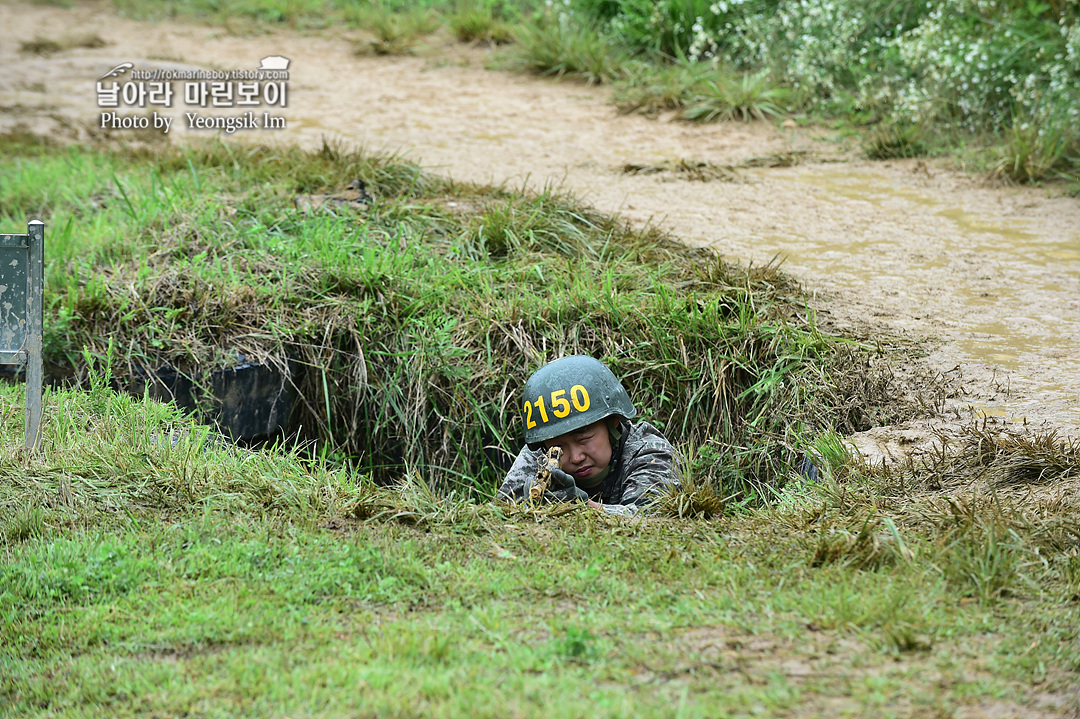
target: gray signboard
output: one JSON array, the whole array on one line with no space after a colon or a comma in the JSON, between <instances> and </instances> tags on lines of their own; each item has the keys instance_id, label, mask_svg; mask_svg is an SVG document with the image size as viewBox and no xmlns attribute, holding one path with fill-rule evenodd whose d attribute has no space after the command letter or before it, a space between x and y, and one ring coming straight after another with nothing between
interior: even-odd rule
<instances>
[{"instance_id":1,"label":"gray signboard","mask_svg":"<svg viewBox=\"0 0 1080 719\"><path fill-rule=\"evenodd\" d=\"M40 440L43 373L42 359L44 223L35 220L28 223L26 234L0 234L0 364L25 364L27 401L25 435L25 445L28 450L35 450Z\"/></svg>"}]
</instances>

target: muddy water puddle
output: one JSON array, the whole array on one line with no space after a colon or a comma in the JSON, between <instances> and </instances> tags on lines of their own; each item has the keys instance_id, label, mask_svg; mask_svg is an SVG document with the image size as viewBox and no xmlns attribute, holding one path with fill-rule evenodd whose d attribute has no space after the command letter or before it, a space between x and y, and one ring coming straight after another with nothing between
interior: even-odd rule
<instances>
[{"instance_id":1,"label":"muddy water puddle","mask_svg":"<svg viewBox=\"0 0 1080 719\"><path fill-rule=\"evenodd\" d=\"M988 370L997 392L986 393L970 405L983 415L1021 420L1032 414L1080 427L1080 390L1073 379L1080 376L1080 226L1048 225L1040 218L998 207L981 211L954 205L950 196L937 194L931 182L922 189L915 180L902 183L864 168L827 169L816 168L799 173L793 178L841 215L869 210L877 225L834 236L812 235L786 239L785 254L795 265L810 267L816 276L828 276L833 284L856 294L869 288L892 297L894 305L911 304L914 312L924 300L930 313L943 302L951 307L945 324L954 340L942 358ZM926 300L926 294L936 295L932 304Z\"/></svg>"},{"instance_id":2,"label":"muddy water puddle","mask_svg":"<svg viewBox=\"0 0 1080 719\"><path fill-rule=\"evenodd\" d=\"M901 215L911 214L911 205L919 206L923 215L928 211L932 216L950 221L953 246L935 247L935 257L919 256L919 265L929 268L946 266L950 260L949 254L974 252L1000 254L1005 259L1015 259L1063 270L1080 277L1080 226L1060 236L1048 236L1031 229L1031 222L1021 219L980 217L963 208L952 206L928 191L919 191L896 183L886 175L876 176L866 170L842 171L817 169L798 174L798 181L822 190L821 196L828 200L844 199L873 205L879 211ZM852 254L848 250L877 243L864 241L852 243L839 241L835 243L806 243L806 249L836 255ZM883 227L878 242L886 244L889 240L888 227ZM806 250L796 249L791 256L806 256Z\"/></svg>"}]
</instances>

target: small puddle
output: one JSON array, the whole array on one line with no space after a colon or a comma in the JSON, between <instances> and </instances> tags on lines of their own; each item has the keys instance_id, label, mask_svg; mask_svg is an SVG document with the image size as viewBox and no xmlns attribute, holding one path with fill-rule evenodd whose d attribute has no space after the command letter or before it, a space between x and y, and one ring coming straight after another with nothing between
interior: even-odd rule
<instances>
[{"instance_id":1,"label":"small puddle","mask_svg":"<svg viewBox=\"0 0 1080 719\"><path fill-rule=\"evenodd\" d=\"M800 182L827 190L830 195L841 197L851 200L869 203L879 207L894 204L899 200L906 200L917 204L930 206L938 204L935 199L913 189L896 185L884 176L862 171L851 172L847 171L825 170L816 167L813 171L802 172L797 176Z\"/></svg>"},{"instance_id":2,"label":"small puddle","mask_svg":"<svg viewBox=\"0 0 1080 719\"><path fill-rule=\"evenodd\" d=\"M780 246L791 260L829 278L830 283L857 291L866 287L896 298L905 313L925 302L930 312L943 301L961 311L942 318L956 338L955 346L971 363L1004 369L1013 374L1015 383L1049 398L1050 412L1071 424L1080 424L1080 390L1065 378L1080 378L1080 228L1040 224L1038 218L1017 218L952 206L938 198L929 187L924 190L861 168L834 170L813 169L798 173L796 182L816 188L816 197L838 207L822 216L851 230L841 234L800 230L799 236L777 234L764 239ZM985 415L1015 418L1035 408L1032 402L1021 408L1006 401L1005 406L972 405ZM861 216L873 218L881 230L856 224ZM858 203L874 206L869 214ZM921 247L920 236L929 240Z\"/></svg>"},{"instance_id":3,"label":"small puddle","mask_svg":"<svg viewBox=\"0 0 1080 719\"><path fill-rule=\"evenodd\" d=\"M979 418L999 418L1008 419L1012 421L1022 421L1023 417L1011 417L1006 409L1002 407L989 405L981 403L972 403L971 408Z\"/></svg>"},{"instance_id":4,"label":"small puddle","mask_svg":"<svg viewBox=\"0 0 1080 719\"><path fill-rule=\"evenodd\" d=\"M945 206L938 198L910 187L899 186L887 177L858 169L847 171L820 171L816 169L798 174L798 182L826 190L823 199L830 201L836 198L868 203L880 208L895 208L897 212L908 216L925 212L904 205L910 202L928 209L937 208L932 215L952 221L951 231L963 237L963 244L955 249L961 251L1001 252L1013 257L1018 256L1043 265L1052 265L1059 270L1064 262L1080 275L1080 229L1074 229L1068 236L1049 237L1032 232L1027 221L1016 219L990 219L977 217L966 209ZM826 251L850 249L859 245L846 242L823 246L817 243L819 249Z\"/></svg>"}]
</instances>

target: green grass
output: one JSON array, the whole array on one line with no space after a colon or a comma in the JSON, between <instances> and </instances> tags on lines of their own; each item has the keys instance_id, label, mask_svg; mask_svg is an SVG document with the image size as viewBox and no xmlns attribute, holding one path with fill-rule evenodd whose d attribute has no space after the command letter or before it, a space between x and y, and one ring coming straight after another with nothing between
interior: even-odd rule
<instances>
[{"instance_id":1,"label":"green grass","mask_svg":"<svg viewBox=\"0 0 1080 719\"><path fill-rule=\"evenodd\" d=\"M638 61L627 64L624 74L614 85L614 100L620 111L626 113L639 112L650 116L663 111L681 110L695 90L713 76L713 69L707 65L690 62L683 58L677 62L659 65Z\"/></svg>"},{"instance_id":2,"label":"green grass","mask_svg":"<svg viewBox=\"0 0 1080 719\"><path fill-rule=\"evenodd\" d=\"M1031 117L1014 119L1010 127L1004 130L1002 145L992 174L1018 182L1034 182L1059 176L1068 180L1070 165L1074 165L1080 158L1068 156L1070 152L1077 153L1078 147L1072 132L1062 127L1051 127ZM1071 176L1076 179L1076 172Z\"/></svg>"},{"instance_id":3,"label":"green grass","mask_svg":"<svg viewBox=\"0 0 1080 719\"><path fill-rule=\"evenodd\" d=\"M129 151L51 146L19 135L0 138L0 222L16 229L38 215L47 220L47 353L51 373L74 387L47 390L41 453L22 452L22 389L0 385L0 706L17 716L741 716L1026 714L1075 711L1080 657L1080 524L1074 484L1080 466L1075 439L999 433L980 426L902 468L874 472L854 463L841 434L910 415L880 353L817 331L793 282L771 267L747 270L686 249L656 230L634 230L553 188L534 193L449 182L396 158L326 146L317 152L235 145ZM594 353L613 365L644 412L685 450L692 466L683 489L663 501L660 515L627 522L573 507L524 508L485 504L499 476L498 457L517 450L516 389L543 361L568 350ZM174 408L110 389L142 367L176 366L199 379L238 355L298 369L302 434L282 447L238 449ZM377 199L371 210L297 211L294 196L337 191L359 175ZM791 476L792 458L803 450L818 458L824 478L812 487ZM290 19L307 4L277 6Z\"/></svg>"},{"instance_id":4,"label":"green grass","mask_svg":"<svg viewBox=\"0 0 1080 719\"><path fill-rule=\"evenodd\" d=\"M148 3L143 0L114 0L113 5L123 14L142 19L159 21L166 20L182 20L211 23L241 30L249 30L263 27L286 26L301 29L320 29L343 23L351 27L365 27L374 14L379 21L384 13L400 12L404 14L444 9L449 4L443 0L429 0L425 2L416 2L329 0L242 0L226 3L215 0L170 0ZM248 25L238 25L237 20Z\"/></svg>"},{"instance_id":5,"label":"green grass","mask_svg":"<svg viewBox=\"0 0 1080 719\"><path fill-rule=\"evenodd\" d=\"M480 41L499 44L511 41L513 26L531 14L536 4L527 0L422 0L418 2L398 0L242 0L225 3L215 0L165 0L151 3L144 0L114 0L113 4L121 14L150 21L183 21L207 23L223 27L229 32L242 34L280 27L287 27L304 31L340 27L370 31L374 37L362 50L376 54L407 54L416 49L419 40L444 25L460 40L466 42Z\"/></svg>"},{"instance_id":6,"label":"green grass","mask_svg":"<svg viewBox=\"0 0 1080 719\"><path fill-rule=\"evenodd\" d=\"M165 404L114 394L99 375L90 391L48 390L41 454L27 456L21 449L21 387L3 385L0 468L0 699L18 716L193 714L208 716L507 716L616 716L817 715L823 706L858 715L946 715L988 705L1019 716L1050 699L1075 710L1079 578L1076 505L974 494L896 496L887 480L859 469L834 450L821 486L788 489L771 510L736 511L709 522L656 518L627 522L581 509L501 507L436 496L411 477L390 488L284 449L235 449Z\"/></svg>"}]
</instances>

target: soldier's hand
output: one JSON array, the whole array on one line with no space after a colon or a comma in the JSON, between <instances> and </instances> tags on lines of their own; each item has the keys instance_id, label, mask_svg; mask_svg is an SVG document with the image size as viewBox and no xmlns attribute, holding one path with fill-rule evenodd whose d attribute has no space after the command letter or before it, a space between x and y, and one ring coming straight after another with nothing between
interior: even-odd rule
<instances>
[{"instance_id":1,"label":"soldier's hand","mask_svg":"<svg viewBox=\"0 0 1080 719\"><path fill-rule=\"evenodd\" d=\"M588 501L588 494L576 486L572 476L560 469L552 468L550 472L550 478L547 490L544 497L547 502L570 502L578 500ZM524 496L528 499L533 486L538 480L534 477L530 477L524 487Z\"/></svg>"},{"instance_id":2,"label":"soldier's hand","mask_svg":"<svg viewBox=\"0 0 1080 719\"><path fill-rule=\"evenodd\" d=\"M578 500L587 502L589 498L587 493L576 486L573 476L560 469L552 469L548 490L548 494L554 495L558 501L567 502Z\"/></svg>"}]
</instances>

